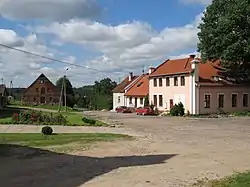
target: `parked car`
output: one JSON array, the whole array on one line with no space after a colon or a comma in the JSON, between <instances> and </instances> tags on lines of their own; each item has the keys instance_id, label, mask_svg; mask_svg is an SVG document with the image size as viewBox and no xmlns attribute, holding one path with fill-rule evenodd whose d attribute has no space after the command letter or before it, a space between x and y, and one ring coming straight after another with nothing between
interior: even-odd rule
<instances>
[{"instance_id":1,"label":"parked car","mask_svg":"<svg viewBox=\"0 0 250 187\"><path fill-rule=\"evenodd\" d=\"M150 107L140 107L138 108L137 108L135 112L136 112L137 115L155 115L155 114L154 110Z\"/></svg>"},{"instance_id":2,"label":"parked car","mask_svg":"<svg viewBox=\"0 0 250 187\"><path fill-rule=\"evenodd\" d=\"M115 109L117 113L132 113L131 109L125 106L120 106Z\"/></svg>"}]
</instances>

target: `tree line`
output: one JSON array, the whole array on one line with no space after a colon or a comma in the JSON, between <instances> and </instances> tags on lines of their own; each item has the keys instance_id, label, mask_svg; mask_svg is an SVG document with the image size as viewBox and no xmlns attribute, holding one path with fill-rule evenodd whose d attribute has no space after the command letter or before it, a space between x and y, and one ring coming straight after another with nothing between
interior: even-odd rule
<instances>
[{"instance_id":1,"label":"tree line","mask_svg":"<svg viewBox=\"0 0 250 187\"><path fill-rule=\"evenodd\" d=\"M117 85L117 83L109 78L105 78L99 81L95 81L93 85L88 85L77 88L73 88L73 87L69 79L66 78L65 81L66 85L67 101L67 105L70 107L85 108L93 110L108 109L108 110L112 109L113 101L112 91ZM63 77L56 82L56 86L61 89L61 85L63 84Z\"/></svg>"}]
</instances>

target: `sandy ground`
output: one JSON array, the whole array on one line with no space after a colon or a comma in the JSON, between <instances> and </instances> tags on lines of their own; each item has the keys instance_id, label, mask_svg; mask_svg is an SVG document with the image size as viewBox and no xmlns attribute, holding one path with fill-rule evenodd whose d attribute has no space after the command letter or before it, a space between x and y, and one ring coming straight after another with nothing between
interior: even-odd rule
<instances>
[{"instance_id":1,"label":"sandy ground","mask_svg":"<svg viewBox=\"0 0 250 187\"><path fill-rule=\"evenodd\" d=\"M109 121L123 123L125 128L119 128L119 131L129 132L139 136L133 141L127 141L107 143L102 143L85 152L68 154L48 153L41 157L12 159L8 158L0 159L1 170L0 171L0 186L9 187L80 187L84 186L89 187L145 187L150 186L163 187L188 186L197 180L206 177L211 178L221 177L232 174L234 172L241 172L250 169L250 129L249 118L198 119L184 118L156 117L150 117L136 116L132 114L118 114L107 112L102 112L96 113L92 112L87 115L98 115L99 118Z\"/></svg>"}]
</instances>

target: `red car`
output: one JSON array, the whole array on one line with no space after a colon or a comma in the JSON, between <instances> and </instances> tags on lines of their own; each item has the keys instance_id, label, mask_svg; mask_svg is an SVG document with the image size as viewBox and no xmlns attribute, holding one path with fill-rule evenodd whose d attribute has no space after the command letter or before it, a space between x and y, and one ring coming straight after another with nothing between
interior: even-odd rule
<instances>
[{"instance_id":1,"label":"red car","mask_svg":"<svg viewBox=\"0 0 250 187\"><path fill-rule=\"evenodd\" d=\"M136 112L137 115L155 115L155 114L154 110L150 107L139 107L141 108L137 108L135 112Z\"/></svg>"},{"instance_id":2,"label":"red car","mask_svg":"<svg viewBox=\"0 0 250 187\"><path fill-rule=\"evenodd\" d=\"M128 107L124 106L119 106L121 107L118 107L115 109L117 113L132 113L132 112Z\"/></svg>"}]
</instances>

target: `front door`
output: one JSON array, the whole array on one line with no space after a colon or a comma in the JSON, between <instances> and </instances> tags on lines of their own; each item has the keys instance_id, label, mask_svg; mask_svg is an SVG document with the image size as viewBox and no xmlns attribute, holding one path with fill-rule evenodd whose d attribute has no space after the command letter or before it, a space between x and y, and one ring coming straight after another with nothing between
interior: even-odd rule
<instances>
[{"instance_id":1,"label":"front door","mask_svg":"<svg viewBox=\"0 0 250 187\"><path fill-rule=\"evenodd\" d=\"M137 98L135 98L135 108L137 108Z\"/></svg>"},{"instance_id":2,"label":"front door","mask_svg":"<svg viewBox=\"0 0 250 187\"><path fill-rule=\"evenodd\" d=\"M45 97L41 97L40 99L40 103L43 104L45 103Z\"/></svg>"},{"instance_id":3,"label":"front door","mask_svg":"<svg viewBox=\"0 0 250 187\"><path fill-rule=\"evenodd\" d=\"M170 99L170 108L171 110L174 105L173 100L174 99Z\"/></svg>"}]
</instances>

